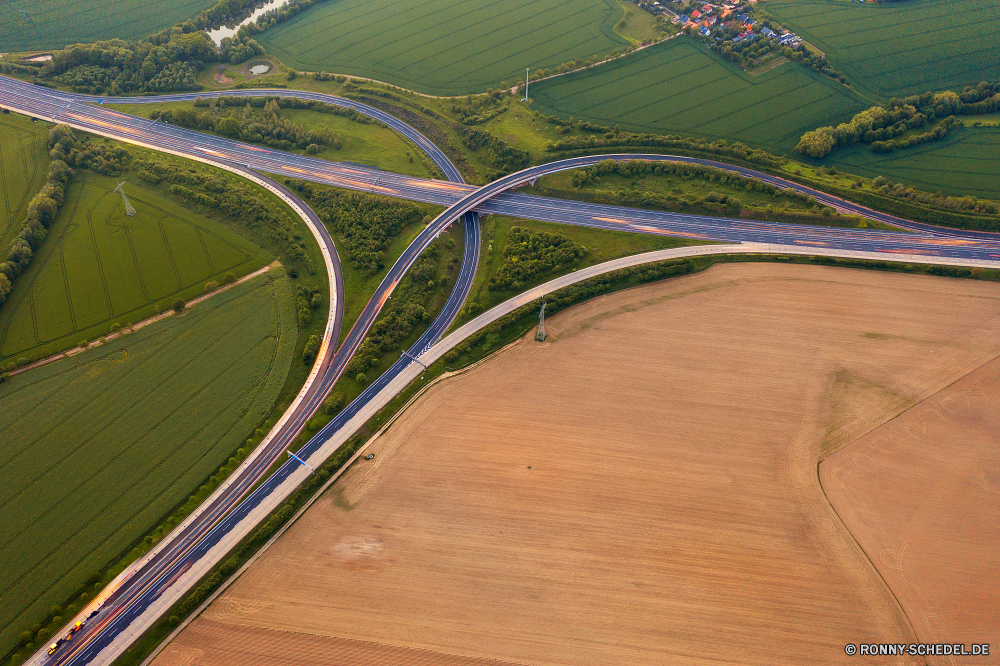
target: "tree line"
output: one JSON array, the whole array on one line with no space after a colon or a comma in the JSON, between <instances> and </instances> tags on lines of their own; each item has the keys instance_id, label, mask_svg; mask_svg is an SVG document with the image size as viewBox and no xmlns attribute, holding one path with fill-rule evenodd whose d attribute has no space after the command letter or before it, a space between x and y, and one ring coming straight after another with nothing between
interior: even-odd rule
<instances>
[{"instance_id":1,"label":"tree line","mask_svg":"<svg viewBox=\"0 0 1000 666\"><path fill-rule=\"evenodd\" d=\"M487 284L487 289L494 291L516 291L540 277L559 272L576 264L586 255L586 248L564 235L531 230L523 227L513 226L508 231L500 265L495 274L491 276Z\"/></svg>"},{"instance_id":2,"label":"tree line","mask_svg":"<svg viewBox=\"0 0 1000 666\"><path fill-rule=\"evenodd\" d=\"M474 150L485 150L489 162L501 172L511 173L525 168L531 164L530 153L514 147L491 133L469 127L462 130L463 142L470 148Z\"/></svg>"},{"instance_id":3,"label":"tree line","mask_svg":"<svg viewBox=\"0 0 1000 666\"><path fill-rule=\"evenodd\" d=\"M144 154L133 162L133 167L139 177L150 184L171 183L169 188L172 193L198 204L217 211L237 224L265 237L285 254L289 262L296 262L313 275L317 271L305 248L305 244L287 216L271 210L261 197L249 187L227 177L212 175L184 168L180 164L158 155Z\"/></svg>"},{"instance_id":4,"label":"tree line","mask_svg":"<svg viewBox=\"0 0 1000 666\"><path fill-rule=\"evenodd\" d=\"M752 149L739 142L730 144L722 139L711 144L702 138L684 138L672 135L636 134L621 131L617 128L610 128L583 121L568 121L557 118L543 116L547 121L566 127L575 126L583 130L596 133L601 132L604 136L571 136L546 144L545 151L554 152L577 150L590 150L620 147L646 147L671 148L710 153L732 157L743 161L777 168L782 166L786 160L759 149Z\"/></svg>"},{"instance_id":5,"label":"tree line","mask_svg":"<svg viewBox=\"0 0 1000 666\"><path fill-rule=\"evenodd\" d=\"M73 172L69 165L61 159L54 157L49 165L46 183L28 204L26 216L18 234L7 248L5 261L0 264L0 306L4 303L12 288L13 282L26 271L33 257L46 238L48 229L55 220L65 200L66 190ZM48 144L52 152L57 152L56 147L69 136L73 136L71 129L64 125L58 125L49 133Z\"/></svg>"},{"instance_id":6,"label":"tree line","mask_svg":"<svg viewBox=\"0 0 1000 666\"><path fill-rule=\"evenodd\" d=\"M821 127L803 134L795 148L797 152L815 158L823 157L838 147L860 143L869 144L872 152L888 152L943 138L958 121L948 118L955 115L977 115L1000 111L1000 83L983 82L974 87L966 87L960 94L953 91L931 92L890 100L886 106L875 106L858 113L848 122L835 126ZM938 119L944 119L935 129L900 141L894 139L911 130L928 125Z\"/></svg>"},{"instance_id":7,"label":"tree line","mask_svg":"<svg viewBox=\"0 0 1000 666\"><path fill-rule=\"evenodd\" d=\"M308 154L316 154L327 146L339 149L344 145L341 136L328 128L318 131L305 129L293 121L281 117L278 102L271 100L264 103L262 110L257 113L249 103L240 111L228 111L220 113L214 110L199 112L193 109L157 110L150 113L150 118L172 124L204 131L214 132L243 141L271 146L283 150L294 148L305 150Z\"/></svg>"}]
</instances>

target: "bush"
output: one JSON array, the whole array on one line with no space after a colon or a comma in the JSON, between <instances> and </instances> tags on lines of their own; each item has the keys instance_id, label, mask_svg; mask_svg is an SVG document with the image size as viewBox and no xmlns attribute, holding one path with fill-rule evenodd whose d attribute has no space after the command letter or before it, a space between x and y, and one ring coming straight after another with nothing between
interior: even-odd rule
<instances>
[{"instance_id":1,"label":"bush","mask_svg":"<svg viewBox=\"0 0 1000 666\"><path fill-rule=\"evenodd\" d=\"M178 299L173 303L172 308L175 312L179 313L185 309L185 303L182 299Z\"/></svg>"},{"instance_id":2,"label":"bush","mask_svg":"<svg viewBox=\"0 0 1000 666\"><path fill-rule=\"evenodd\" d=\"M214 291L219 288L219 283L216 281L208 281L205 286L205 291L210 292Z\"/></svg>"},{"instance_id":3,"label":"bush","mask_svg":"<svg viewBox=\"0 0 1000 666\"><path fill-rule=\"evenodd\" d=\"M355 378L355 379L357 383L362 385L366 383L367 381L367 377L365 373L358 373Z\"/></svg>"},{"instance_id":4,"label":"bush","mask_svg":"<svg viewBox=\"0 0 1000 666\"><path fill-rule=\"evenodd\" d=\"M345 401L345 395L341 392L337 391L330 394L323 403L325 414L332 415L340 411Z\"/></svg>"},{"instance_id":5,"label":"bush","mask_svg":"<svg viewBox=\"0 0 1000 666\"><path fill-rule=\"evenodd\" d=\"M312 364L315 360L321 345L320 338L316 335L312 335L308 340L303 351L303 360L306 365Z\"/></svg>"},{"instance_id":6,"label":"bush","mask_svg":"<svg viewBox=\"0 0 1000 666\"><path fill-rule=\"evenodd\" d=\"M226 284L233 284L236 280L236 276L231 272L227 272L224 277L223 282Z\"/></svg>"}]
</instances>

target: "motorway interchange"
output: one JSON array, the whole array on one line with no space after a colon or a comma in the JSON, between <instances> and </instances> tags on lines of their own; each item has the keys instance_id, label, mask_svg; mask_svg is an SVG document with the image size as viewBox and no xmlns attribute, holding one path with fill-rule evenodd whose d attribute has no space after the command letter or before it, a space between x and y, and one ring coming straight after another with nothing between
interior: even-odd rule
<instances>
[{"instance_id":1,"label":"motorway interchange","mask_svg":"<svg viewBox=\"0 0 1000 666\"><path fill-rule=\"evenodd\" d=\"M479 214L498 213L517 217L600 228L669 235L728 243L771 244L774 252L819 253L835 256L867 256L887 260L907 258L953 265L1000 267L1000 237L987 233L943 229L896 218L761 172L698 158L633 154L578 157L526 169L479 188L468 185L442 151L413 128L376 108L334 96L290 90L247 90L102 100L123 103L182 101L211 95L284 96L312 99L350 108L383 122L424 150L449 180L424 179L267 149L127 115L97 105L94 97L54 91L0 76L0 107L126 142L212 164L249 179L277 194L302 218L320 243L331 284L331 307L322 347L304 388L262 443L214 494L146 556L124 571L79 617L94 617L50 657L44 647L27 663L64 664L109 663L192 586L309 474L292 458L258 486L253 487L293 441L338 378L395 287L420 254L448 225L464 217L466 241L461 271L444 308L413 347L299 451L301 459L319 461L331 452L330 442L343 440L389 390L397 391L419 374L415 362L447 331L463 305L476 272L480 249ZM719 167L811 194L821 204L907 230L902 232L783 224L632 209L524 195L508 191L547 174L589 166L606 159L689 162ZM331 237L315 214L289 190L263 173L448 206L416 238L395 263L338 349L345 294L339 260ZM739 252L738 246L732 246L703 253ZM467 324L462 330L466 336L476 329Z\"/></svg>"}]
</instances>

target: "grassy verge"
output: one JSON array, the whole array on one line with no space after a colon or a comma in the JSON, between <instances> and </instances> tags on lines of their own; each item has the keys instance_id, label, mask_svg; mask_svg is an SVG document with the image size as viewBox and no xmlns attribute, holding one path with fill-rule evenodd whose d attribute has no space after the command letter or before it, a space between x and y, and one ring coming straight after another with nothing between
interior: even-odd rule
<instances>
[{"instance_id":1,"label":"grassy verge","mask_svg":"<svg viewBox=\"0 0 1000 666\"><path fill-rule=\"evenodd\" d=\"M392 130L379 123L360 123L343 116L306 109L282 108L279 114L280 118L299 126L306 132L328 133L339 135L341 148L327 146L312 156L332 161L349 161L364 164L386 170L421 177L435 177L434 167L425 163L422 152ZM195 106L194 102L172 102L160 104L123 104L106 106L128 114L148 118L154 113L198 112L212 114L211 110L201 106ZM306 154L306 149L292 146L282 149L300 155ZM214 112L220 116L234 112L238 114L243 110L230 108ZM263 115L261 109L254 109L253 116L259 117ZM219 136L224 136L218 132L206 132Z\"/></svg>"},{"instance_id":2,"label":"grassy verge","mask_svg":"<svg viewBox=\"0 0 1000 666\"><path fill-rule=\"evenodd\" d=\"M661 249L697 244L691 241L665 236L614 231L511 218L506 216L490 215L482 220L482 245L478 271L465 306L451 329L456 328L475 316L512 297L520 292L564 274L621 257ZM534 231L564 236L586 248L586 255L576 263L562 270L538 275L519 290L493 291L488 288L490 280L498 274L503 258L508 233L513 226Z\"/></svg>"},{"instance_id":3,"label":"grassy verge","mask_svg":"<svg viewBox=\"0 0 1000 666\"><path fill-rule=\"evenodd\" d=\"M775 222L856 228L896 229L892 226L851 215L841 215L831 208L820 207L813 198L798 195L791 191L769 186L756 179L748 179L709 167L664 164L662 173L652 171L632 174L627 176L617 173L598 174L599 169L563 172L540 179L528 192L539 195L597 203L703 215L756 219Z\"/></svg>"}]
</instances>

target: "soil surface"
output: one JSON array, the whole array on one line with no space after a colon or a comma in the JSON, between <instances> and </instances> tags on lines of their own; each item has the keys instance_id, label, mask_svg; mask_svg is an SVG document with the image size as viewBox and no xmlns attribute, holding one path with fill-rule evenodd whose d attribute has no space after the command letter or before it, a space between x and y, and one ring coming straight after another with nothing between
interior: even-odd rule
<instances>
[{"instance_id":1,"label":"soil surface","mask_svg":"<svg viewBox=\"0 0 1000 666\"><path fill-rule=\"evenodd\" d=\"M545 344L527 338L477 368L432 388L371 446L376 459L358 463L229 589L162 652L154 664L479 664L486 659L525 664L594 665L645 664L874 664L924 663L908 657L847 657L844 644L919 641L896 599L825 498L816 463L1000 355L1000 284L820 267L749 263L720 265L706 272L605 296L551 316ZM977 546L928 544L951 572L998 570ZM957 497L964 512L975 488L950 488L943 478L942 504L926 517L941 524L967 520L947 504ZM949 609L964 602L951 575L919 579L929 597L948 596ZM907 511L906 498L926 490L908 482L899 504ZM968 595L963 612L972 615L979 598ZM916 528L924 515L911 510L906 519ZM946 638L971 642L981 637L964 633Z\"/></svg>"},{"instance_id":2,"label":"soil surface","mask_svg":"<svg viewBox=\"0 0 1000 666\"><path fill-rule=\"evenodd\" d=\"M994 360L923 402L896 419L838 451L820 466L820 478L833 506L870 557L899 600L922 643L989 643L992 655L985 657L931 657L928 664L1000 664L1000 627L1000 413L997 409L1000 392L1000 361Z\"/></svg>"}]
</instances>

